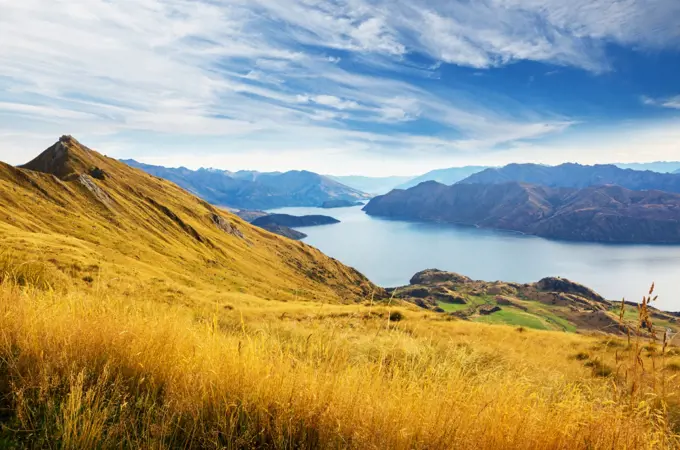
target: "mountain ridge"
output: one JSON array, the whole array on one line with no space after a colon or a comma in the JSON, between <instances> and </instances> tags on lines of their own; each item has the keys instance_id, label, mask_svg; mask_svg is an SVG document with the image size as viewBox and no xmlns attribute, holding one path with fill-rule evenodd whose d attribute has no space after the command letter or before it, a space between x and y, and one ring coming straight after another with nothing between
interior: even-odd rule
<instances>
[{"instance_id":1,"label":"mountain ridge","mask_svg":"<svg viewBox=\"0 0 680 450\"><path fill-rule=\"evenodd\" d=\"M429 181L408 190L395 190L388 194L374 198L363 209L370 215L430 221L437 221L489 228L510 230L550 238L577 241L648 243L680 243L680 195L658 191L634 191L615 185L593 186L584 189L558 188L515 182L488 184L461 183L449 186Z\"/></svg>"},{"instance_id":2,"label":"mountain ridge","mask_svg":"<svg viewBox=\"0 0 680 450\"><path fill-rule=\"evenodd\" d=\"M303 290L307 298L335 302L359 301L378 288L356 271L304 244L279 237L251 225L234 215L192 195L173 183L152 176L91 150L69 137L64 138L24 166L16 167L0 162L0 242L4 249L20 256L29 254L36 245L55 276L73 275L70 267L79 267L74 282L80 284L86 267L98 267L97 272L108 271L134 283L161 283L174 290L208 283L222 285L229 292L244 292L257 296L292 296L293 289Z\"/></svg>"},{"instance_id":3,"label":"mountain ridge","mask_svg":"<svg viewBox=\"0 0 680 450\"><path fill-rule=\"evenodd\" d=\"M273 209L281 207L307 206L312 207L319 206L325 201L336 199L352 201L367 199L369 195L324 176L308 171L268 172L246 171L233 172L217 169L205 169L191 170L183 167L177 168L169 168L141 163L134 160L127 159L122 162L158 177L170 180L211 203L241 209Z\"/></svg>"},{"instance_id":4,"label":"mountain ridge","mask_svg":"<svg viewBox=\"0 0 680 450\"><path fill-rule=\"evenodd\" d=\"M556 166L551 166L535 164L518 164L514 163L500 168L490 168L470 176L460 181L461 184L493 184L509 182L520 182L555 187L580 188L610 184L617 185L633 190L658 190L676 193L680 193L680 177L675 174L659 173L647 170L643 171L620 168L613 164L587 165L572 163L567 163Z\"/></svg>"}]
</instances>

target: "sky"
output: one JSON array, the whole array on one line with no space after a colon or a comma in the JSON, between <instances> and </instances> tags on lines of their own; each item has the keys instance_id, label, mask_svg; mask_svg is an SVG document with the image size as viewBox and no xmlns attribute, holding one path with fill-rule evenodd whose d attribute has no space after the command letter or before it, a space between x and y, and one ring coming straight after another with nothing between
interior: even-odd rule
<instances>
[{"instance_id":1,"label":"sky","mask_svg":"<svg viewBox=\"0 0 680 450\"><path fill-rule=\"evenodd\" d=\"M512 162L591 163L680 160L680 0L341 0L0 0L0 160L13 164L25 163L66 133L109 156L174 167L271 170L304 169L336 175L415 175L432 169L468 165L499 165Z\"/></svg>"}]
</instances>

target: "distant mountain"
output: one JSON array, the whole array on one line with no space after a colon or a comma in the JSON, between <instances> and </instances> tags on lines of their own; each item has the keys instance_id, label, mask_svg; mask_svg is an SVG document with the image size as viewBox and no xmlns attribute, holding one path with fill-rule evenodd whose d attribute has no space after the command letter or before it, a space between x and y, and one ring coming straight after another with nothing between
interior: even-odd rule
<instances>
[{"instance_id":1,"label":"distant mountain","mask_svg":"<svg viewBox=\"0 0 680 450\"><path fill-rule=\"evenodd\" d=\"M579 241L646 243L680 243L680 195L657 191L632 191L619 186L593 186L582 189L556 188L512 182L497 184L459 184L448 186L434 182L427 182L407 190L395 190L383 196L375 197L363 209L370 215L396 218L455 223L481 227L512 230L549 238Z\"/></svg>"},{"instance_id":2,"label":"distant mountain","mask_svg":"<svg viewBox=\"0 0 680 450\"><path fill-rule=\"evenodd\" d=\"M679 169L674 172L672 173L676 174L679 174L680 176L680 169Z\"/></svg>"},{"instance_id":3,"label":"distant mountain","mask_svg":"<svg viewBox=\"0 0 680 450\"><path fill-rule=\"evenodd\" d=\"M511 164L501 168L491 168L470 176L459 183L470 184L494 184L512 182L527 183L553 187L584 188L590 186L596 186L612 184L633 190L657 190L680 193L680 176L673 174L665 174L649 171L640 171L628 169L622 169L614 165L595 165L591 166L569 163L556 166L547 166L535 164Z\"/></svg>"},{"instance_id":4,"label":"distant mountain","mask_svg":"<svg viewBox=\"0 0 680 450\"><path fill-rule=\"evenodd\" d=\"M397 186L398 189L407 189L426 181L435 181L442 184L449 185L456 183L474 174L489 168L486 166L465 166L443 169L439 169L431 171L417 177L411 179Z\"/></svg>"},{"instance_id":5,"label":"distant mountain","mask_svg":"<svg viewBox=\"0 0 680 450\"><path fill-rule=\"evenodd\" d=\"M212 204L242 209L270 209L282 207L303 206L316 207L329 200L341 200L356 201L369 198L370 196L356 189L351 188L327 177L309 171L269 172L243 171L235 172L213 169L190 170L186 168L169 168L144 164L133 160L124 160L123 162L133 167L139 168L152 175L169 180L197 195Z\"/></svg>"},{"instance_id":6,"label":"distant mountain","mask_svg":"<svg viewBox=\"0 0 680 450\"><path fill-rule=\"evenodd\" d=\"M356 176L329 176L328 177L341 183L364 192L378 195L386 193L403 183L404 183L413 178L412 176L400 176L378 177Z\"/></svg>"},{"instance_id":7,"label":"distant mountain","mask_svg":"<svg viewBox=\"0 0 680 450\"><path fill-rule=\"evenodd\" d=\"M642 170L648 170L660 173L680 173L680 161L658 161L660 162L638 163L614 163L617 167L625 169Z\"/></svg>"}]
</instances>

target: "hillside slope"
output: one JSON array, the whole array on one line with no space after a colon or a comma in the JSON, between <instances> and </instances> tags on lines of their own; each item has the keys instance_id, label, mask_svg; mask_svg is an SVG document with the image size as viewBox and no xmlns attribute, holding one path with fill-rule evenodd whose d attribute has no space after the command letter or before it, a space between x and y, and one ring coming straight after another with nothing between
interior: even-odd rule
<instances>
[{"instance_id":1,"label":"hillside slope","mask_svg":"<svg viewBox=\"0 0 680 450\"><path fill-rule=\"evenodd\" d=\"M617 186L595 186L584 189L555 188L512 182L500 184L472 184L464 183L448 186L433 182L426 182L408 190L396 190L386 195L372 199L363 209L370 215L452 223L518 231L545 237L568 240L610 242L680 243L680 195L657 191L633 191Z\"/></svg>"},{"instance_id":2,"label":"hillside slope","mask_svg":"<svg viewBox=\"0 0 680 450\"><path fill-rule=\"evenodd\" d=\"M569 163L556 166L548 166L536 164L510 164L501 168L490 168L463 179L460 183L475 184L497 184L511 182L535 184L551 187L586 188L590 186L617 185L632 190L659 190L669 192L680 193L680 176L672 174L619 168L614 165L596 165L592 166Z\"/></svg>"},{"instance_id":3,"label":"hillside slope","mask_svg":"<svg viewBox=\"0 0 680 450\"><path fill-rule=\"evenodd\" d=\"M133 160L123 160L126 164L143 170L152 175L169 180L199 196L212 204L242 209L269 209L300 206L316 207L329 200L341 200L354 201L369 198L369 195L344 185L328 177L307 171L272 172L268 173L251 171L232 172L213 169L190 170L186 168L172 168L143 164Z\"/></svg>"},{"instance_id":4,"label":"hillside slope","mask_svg":"<svg viewBox=\"0 0 680 450\"><path fill-rule=\"evenodd\" d=\"M18 255L38 253L58 271L74 276L81 284L103 272L141 283L156 284L173 296L178 287L200 289L206 284L233 296L238 293L266 298L305 298L336 302L351 302L363 299L375 289L363 275L304 244L284 239L252 226L234 215L210 205L169 182L152 176L86 148L71 137L64 138L20 169L0 163L0 246Z\"/></svg>"}]
</instances>

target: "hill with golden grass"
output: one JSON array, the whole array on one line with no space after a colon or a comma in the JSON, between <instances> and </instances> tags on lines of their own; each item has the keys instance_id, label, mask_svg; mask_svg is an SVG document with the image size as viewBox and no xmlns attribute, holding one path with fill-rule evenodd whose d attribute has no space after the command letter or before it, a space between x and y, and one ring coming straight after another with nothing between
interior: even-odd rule
<instances>
[{"instance_id":1,"label":"hill with golden grass","mask_svg":"<svg viewBox=\"0 0 680 450\"><path fill-rule=\"evenodd\" d=\"M308 246L260 230L165 181L152 177L86 148L73 139L66 137L20 169L0 163L0 448L116 449L120 448L337 449L674 449L680 447L680 353L669 333L652 334L654 317L647 297L634 316L621 304L620 321L630 320L623 336L533 330L526 327L471 322L450 314L435 313L397 299L380 299L385 294L360 274ZM458 292L450 274L427 270L415 278L406 294L434 302ZM500 288L509 307L524 307L523 290L462 280L469 299ZM593 296L579 287L577 294Z\"/></svg>"},{"instance_id":2,"label":"hill with golden grass","mask_svg":"<svg viewBox=\"0 0 680 450\"><path fill-rule=\"evenodd\" d=\"M300 298L339 302L352 302L368 298L375 288L365 277L307 245L290 241L253 227L232 214L208 204L171 183L147 174L87 148L67 135L33 160L18 169L0 162L0 246L20 259L47 261L56 288L63 273L85 285L102 275L109 279L116 277L146 285L152 285L176 297L178 288L207 289L210 295L221 291L281 300Z\"/></svg>"}]
</instances>

